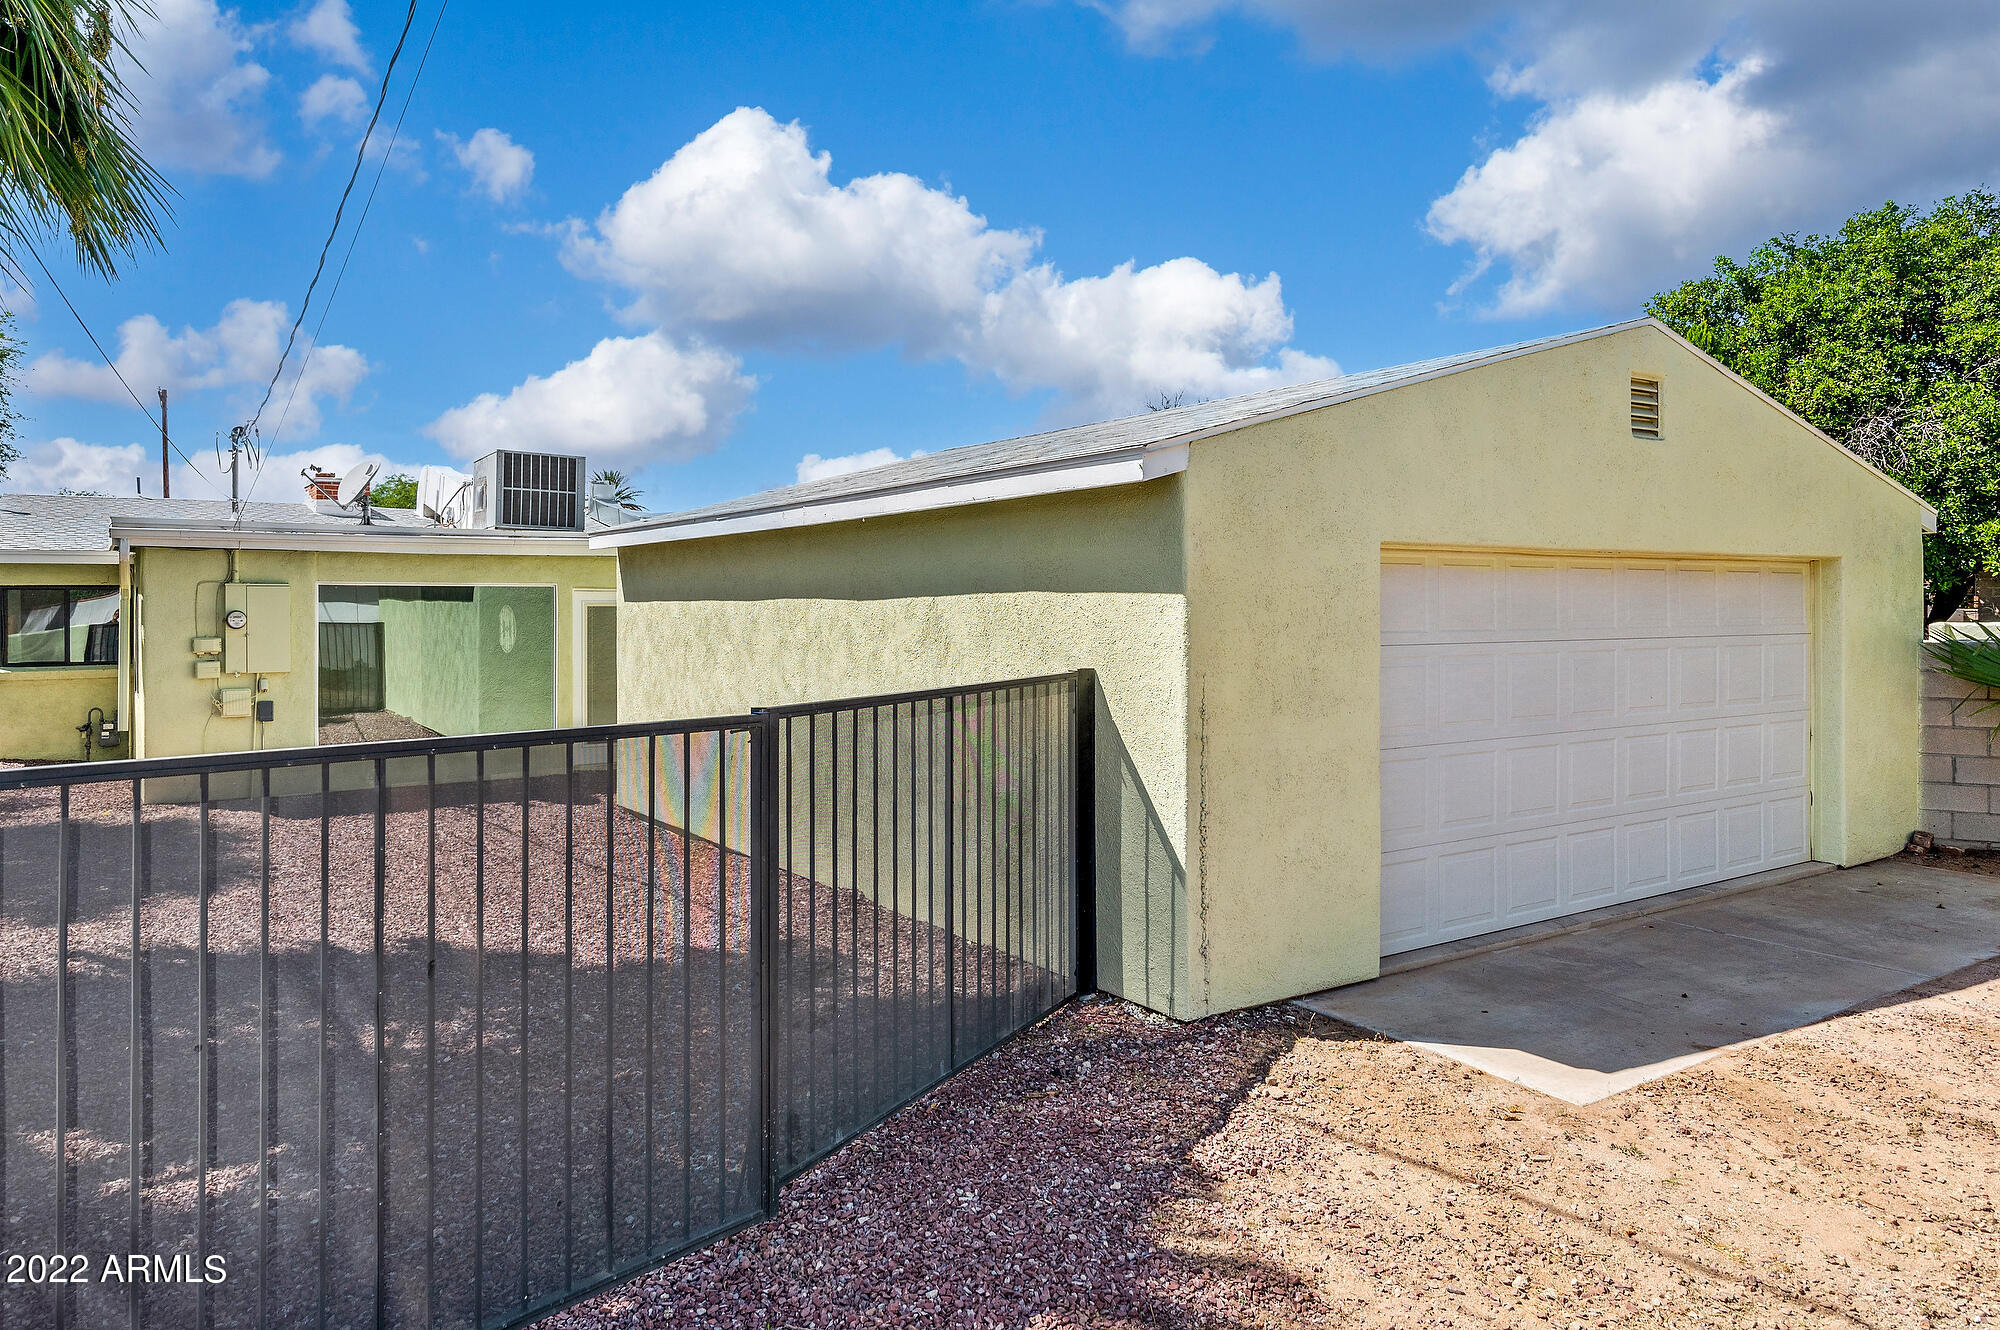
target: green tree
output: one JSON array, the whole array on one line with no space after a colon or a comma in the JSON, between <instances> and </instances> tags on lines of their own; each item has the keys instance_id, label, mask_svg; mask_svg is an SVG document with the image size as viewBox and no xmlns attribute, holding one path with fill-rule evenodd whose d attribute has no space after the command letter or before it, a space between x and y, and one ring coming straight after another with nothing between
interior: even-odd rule
<instances>
[{"instance_id":1,"label":"green tree","mask_svg":"<svg viewBox=\"0 0 2000 1330\"><path fill-rule=\"evenodd\" d=\"M43 231L66 230L80 265L107 278L115 276L119 259L158 244L170 189L142 156L128 133L133 104L115 66L135 16L147 13L143 0L0 0L0 271L25 284L22 253ZM18 455L9 392L21 352L9 322L0 328L0 478Z\"/></svg>"},{"instance_id":2,"label":"green tree","mask_svg":"<svg viewBox=\"0 0 2000 1330\"><path fill-rule=\"evenodd\" d=\"M415 478L406 473L397 472L377 479L370 488L370 500L375 506L402 509L415 509L417 486Z\"/></svg>"},{"instance_id":3,"label":"green tree","mask_svg":"<svg viewBox=\"0 0 2000 1330\"><path fill-rule=\"evenodd\" d=\"M1939 532L1925 542L1926 620L1946 619L1964 601L1977 574L2000 572L2000 199L1983 189L1941 201L1928 212L1892 203L1854 215L1832 236L1783 234L1757 247L1744 262L1718 257L1713 273L1658 294L1647 303L1648 311L1932 504L1939 511Z\"/></svg>"},{"instance_id":4,"label":"green tree","mask_svg":"<svg viewBox=\"0 0 2000 1330\"><path fill-rule=\"evenodd\" d=\"M143 158L128 133L133 104L113 62L126 49L123 34L144 11L141 0L0 0L0 258L19 277L18 250L45 228L67 229L79 264L106 277L115 276L119 258L158 244L169 191L164 181Z\"/></svg>"}]
</instances>

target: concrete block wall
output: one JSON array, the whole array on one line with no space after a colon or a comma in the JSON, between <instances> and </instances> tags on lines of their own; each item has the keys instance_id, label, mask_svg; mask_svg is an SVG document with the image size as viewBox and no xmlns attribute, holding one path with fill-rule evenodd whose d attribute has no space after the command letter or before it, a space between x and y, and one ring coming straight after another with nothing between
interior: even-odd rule
<instances>
[{"instance_id":1,"label":"concrete block wall","mask_svg":"<svg viewBox=\"0 0 2000 1330\"><path fill-rule=\"evenodd\" d=\"M1940 672L1926 659L1923 684L1921 766L1922 828L1943 841L1965 846L2000 847L2000 736L1993 731L2000 722L2000 705L1987 710L1985 704L1999 700L1992 690L1972 686Z\"/></svg>"}]
</instances>

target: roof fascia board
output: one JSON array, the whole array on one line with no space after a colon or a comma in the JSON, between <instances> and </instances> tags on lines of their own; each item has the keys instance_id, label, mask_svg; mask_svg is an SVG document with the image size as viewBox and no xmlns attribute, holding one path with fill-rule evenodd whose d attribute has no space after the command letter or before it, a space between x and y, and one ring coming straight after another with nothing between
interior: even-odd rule
<instances>
[{"instance_id":1,"label":"roof fascia board","mask_svg":"<svg viewBox=\"0 0 2000 1330\"><path fill-rule=\"evenodd\" d=\"M589 556L594 553L585 538L503 537L435 534L418 536L360 536L350 532L312 532L259 530L231 527L174 527L134 524L114 524L111 531L113 539L129 539L135 548L253 549L361 554L478 554L482 555Z\"/></svg>"},{"instance_id":2,"label":"roof fascia board","mask_svg":"<svg viewBox=\"0 0 2000 1330\"><path fill-rule=\"evenodd\" d=\"M29 548L0 549L0 564L42 564L115 565L120 561L116 550L37 550Z\"/></svg>"},{"instance_id":3,"label":"roof fascia board","mask_svg":"<svg viewBox=\"0 0 2000 1330\"><path fill-rule=\"evenodd\" d=\"M1860 458L1830 435L1658 319L1650 317L1640 321L1663 333L1683 348L1721 373L1760 402L1820 439L1853 465L1859 467L1880 482L1893 488L1918 506L1925 533L1936 533L1938 517L1937 510L1921 497L1893 478Z\"/></svg>"},{"instance_id":4,"label":"roof fascia board","mask_svg":"<svg viewBox=\"0 0 2000 1330\"><path fill-rule=\"evenodd\" d=\"M998 501L1138 483L1185 470L1189 451L1185 444L1169 444L1061 465L970 477L957 481L856 495L846 499L761 510L645 530L610 533L591 537L592 549L604 550L829 524Z\"/></svg>"},{"instance_id":5,"label":"roof fascia board","mask_svg":"<svg viewBox=\"0 0 2000 1330\"><path fill-rule=\"evenodd\" d=\"M1198 429L1139 447L1062 462L863 492L837 499L774 505L709 519L679 520L672 518L633 524L615 533L591 537L593 548L608 549L805 526L1130 483L1186 469L1188 447L1194 442L1518 357L1628 331L1654 321L1644 318L1556 337L1479 356L1422 373L1368 385ZM1141 464L1137 475L1106 470L1123 466L1134 457Z\"/></svg>"}]
</instances>

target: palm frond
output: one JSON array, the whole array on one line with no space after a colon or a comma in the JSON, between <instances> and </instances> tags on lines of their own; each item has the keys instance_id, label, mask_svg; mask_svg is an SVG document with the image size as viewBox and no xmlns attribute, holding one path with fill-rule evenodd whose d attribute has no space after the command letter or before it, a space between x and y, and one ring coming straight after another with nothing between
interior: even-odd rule
<instances>
[{"instance_id":1,"label":"palm frond","mask_svg":"<svg viewBox=\"0 0 2000 1330\"><path fill-rule=\"evenodd\" d=\"M1996 697L1991 700L1980 700L1972 714L1977 715L2000 708L2000 634L1984 624L1974 627L1941 624L1934 627L1932 635L1924 643L1925 652L1935 661L1940 672L1969 684L1995 691ZM1995 724L1996 731L2000 731L2000 723Z\"/></svg>"},{"instance_id":2,"label":"palm frond","mask_svg":"<svg viewBox=\"0 0 2000 1330\"><path fill-rule=\"evenodd\" d=\"M129 134L134 104L116 66L121 57L136 65L125 37L135 18L151 14L138 0L0 0L0 261L18 281L23 276L15 260L16 248L53 229L67 230L80 266L113 277L120 258L160 244L162 222L169 214L170 186L145 160Z\"/></svg>"}]
</instances>

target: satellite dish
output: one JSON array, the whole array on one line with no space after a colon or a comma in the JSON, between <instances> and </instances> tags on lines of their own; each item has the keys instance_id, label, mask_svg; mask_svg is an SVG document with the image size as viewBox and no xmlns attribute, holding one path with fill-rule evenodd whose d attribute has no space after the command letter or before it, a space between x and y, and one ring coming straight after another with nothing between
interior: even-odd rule
<instances>
[{"instance_id":1,"label":"satellite dish","mask_svg":"<svg viewBox=\"0 0 2000 1330\"><path fill-rule=\"evenodd\" d=\"M380 468L376 464L364 462L350 469L343 478L338 488L336 502L343 508L352 506L365 493Z\"/></svg>"}]
</instances>

